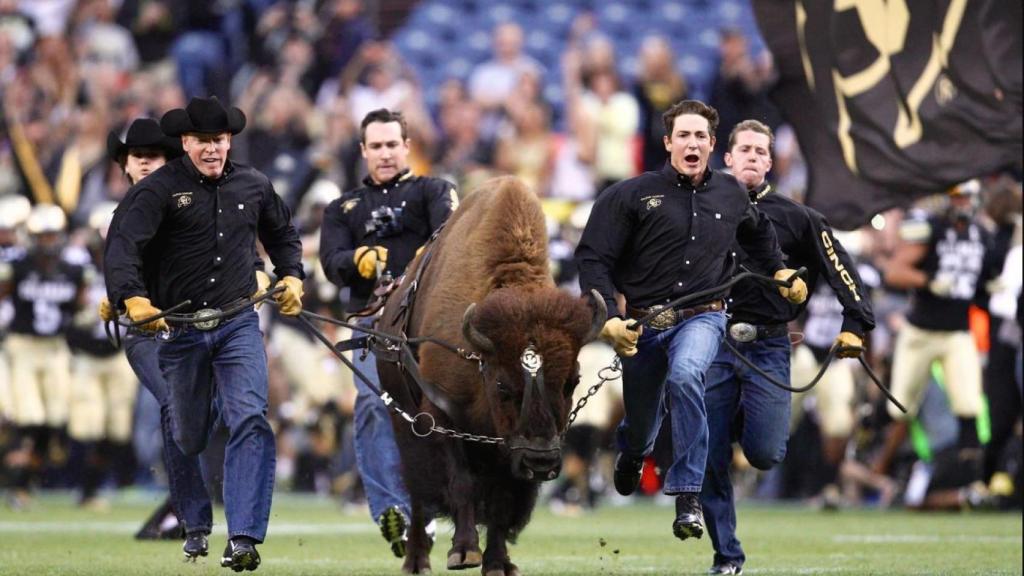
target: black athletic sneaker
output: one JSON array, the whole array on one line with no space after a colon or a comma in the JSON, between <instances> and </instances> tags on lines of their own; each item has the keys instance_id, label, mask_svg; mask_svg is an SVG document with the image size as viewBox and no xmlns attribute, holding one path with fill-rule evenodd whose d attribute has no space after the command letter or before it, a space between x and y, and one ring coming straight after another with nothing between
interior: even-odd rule
<instances>
[{"instance_id":1,"label":"black athletic sneaker","mask_svg":"<svg viewBox=\"0 0 1024 576\"><path fill-rule=\"evenodd\" d=\"M709 569L708 574L719 575L739 575L743 573L741 564L731 561L726 561L721 563L717 563Z\"/></svg>"},{"instance_id":2,"label":"black athletic sneaker","mask_svg":"<svg viewBox=\"0 0 1024 576\"><path fill-rule=\"evenodd\" d=\"M240 572L244 570L252 571L257 569L261 561L260 556L255 547L255 542L251 538L243 537L237 537L229 540L221 560L221 566L230 568L236 572Z\"/></svg>"},{"instance_id":3,"label":"black athletic sneaker","mask_svg":"<svg viewBox=\"0 0 1024 576\"><path fill-rule=\"evenodd\" d=\"M208 555L208 541L206 533L198 532L187 535L183 545L183 551L186 561L194 561L200 556L204 557Z\"/></svg>"},{"instance_id":4,"label":"black athletic sneaker","mask_svg":"<svg viewBox=\"0 0 1024 576\"><path fill-rule=\"evenodd\" d=\"M696 493L683 493L676 496L676 518L672 525L674 535L681 540L689 538L701 538L704 532L704 520L701 506Z\"/></svg>"},{"instance_id":5,"label":"black athletic sneaker","mask_svg":"<svg viewBox=\"0 0 1024 576\"><path fill-rule=\"evenodd\" d=\"M613 479L616 490L620 495L627 496L633 494L638 487L641 477L644 463L643 458L635 458L628 456L620 452L616 459L614 469Z\"/></svg>"},{"instance_id":6,"label":"black athletic sneaker","mask_svg":"<svg viewBox=\"0 0 1024 576\"><path fill-rule=\"evenodd\" d=\"M407 531L408 521L398 506L391 506L384 511L379 517L377 522L380 527L381 533L384 538L389 544L394 555L399 558L403 558L406 553Z\"/></svg>"}]
</instances>

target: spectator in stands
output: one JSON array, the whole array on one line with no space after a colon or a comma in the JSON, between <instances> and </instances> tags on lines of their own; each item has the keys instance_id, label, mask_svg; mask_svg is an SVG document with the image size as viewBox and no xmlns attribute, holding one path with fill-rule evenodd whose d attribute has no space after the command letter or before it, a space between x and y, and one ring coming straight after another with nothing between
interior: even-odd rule
<instances>
[{"instance_id":1,"label":"spectator in stands","mask_svg":"<svg viewBox=\"0 0 1024 576\"><path fill-rule=\"evenodd\" d=\"M140 61L143 66L155 64L165 59L176 34L177 30L170 4L172 0L124 0L117 14L117 22L130 31L134 39Z\"/></svg>"},{"instance_id":2,"label":"spectator in stands","mask_svg":"<svg viewBox=\"0 0 1024 576\"><path fill-rule=\"evenodd\" d=\"M484 137L480 128L482 109L476 102L469 100L461 84L456 80L451 80L442 92L442 99L439 111L440 141L436 147L433 159L435 172L457 182L462 190L471 190L488 177L494 164L495 150L494 142Z\"/></svg>"},{"instance_id":3,"label":"spectator in stands","mask_svg":"<svg viewBox=\"0 0 1024 576\"><path fill-rule=\"evenodd\" d=\"M483 132L485 136L492 136L496 131L500 113L508 98L514 91L522 74L526 72L533 72L542 76L543 67L534 59L523 53L523 31L517 23L507 22L499 25L493 30L493 58L476 66L470 75L468 87L471 98L481 106L485 114Z\"/></svg>"},{"instance_id":4,"label":"spectator in stands","mask_svg":"<svg viewBox=\"0 0 1024 576\"><path fill-rule=\"evenodd\" d=\"M640 134L642 145L643 172L660 170L667 158L663 144L664 128L661 116L672 104L686 98L688 90L685 80L675 67L676 59L667 40L661 36L648 36L642 43L639 54L640 70L634 85L634 93L641 115Z\"/></svg>"},{"instance_id":5,"label":"spectator in stands","mask_svg":"<svg viewBox=\"0 0 1024 576\"><path fill-rule=\"evenodd\" d=\"M592 144L594 172L598 192L619 181L636 175L635 151L634 144L639 122L639 109L636 99L629 93L621 89L621 83L614 68L601 68L593 71L587 81L588 89L583 95L581 102L586 121L594 124L593 143L586 143L585 148Z\"/></svg>"},{"instance_id":6,"label":"spectator in stands","mask_svg":"<svg viewBox=\"0 0 1024 576\"><path fill-rule=\"evenodd\" d=\"M329 0L322 5L320 16L321 21L327 20L323 32L316 44L317 64L317 79L321 82L332 77L337 77L357 54L362 46L376 37L376 31L364 15L364 4L362 0Z\"/></svg>"},{"instance_id":7,"label":"spectator in stands","mask_svg":"<svg viewBox=\"0 0 1024 576\"><path fill-rule=\"evenodd\" d=\"M183 31L172 47L172 55L177 65L181 86L187 98L211 94L227 97L231 71L230 60L224 56L230 53L229 44L224 32L231 8L225 3L202 0L179 0L172 5L176 11L175 20Z\"/></svg>"},{"instance_id":8,"label":"spectator in stands","mask_svg":"<svg viewBox=\"0 0 1024 576\"><path fill-rule=\"evenodd\" d=\"M501 171L515 175L522 179L534 192L543 197L548 194L555 150L553 137L550 131L550 112L544 105L536 103L528 103L512 119L512 130L500 137L497 143L496 160L496 167Z\"/></svg>"},{"instance_id":9,"label":"spectator in stands","mask_svg":"<svg viewBox=\"0 0 1024 576\"><path fill-rule=\"evenodd\" d=\"M338 78L324 81L317 96L317 106L325 106L340 95L344 95L348 101L352 122L358 124L370 111L384 107L390 109L403 110L412 138L421 143L424 150L430 149L436 139L436 133L413 73L406 65L389 42L380 41L364 43L356 56L352 59ZM413 166L419 169L420 151L414 151Z\"/></svg>"},{"instance_id":10,"label":"spectator in stands","mask_svg":"<svg viewBox=\"0 0 1024 576\"><path fill-rule=\"evenodd\" d=\"M720 67L712 88L710 104L719 110L721 120L717 136L718 140L725 141L732 126L745 119L757 119L774 128L778 125L777 114L767 96L767 86L775 74L770 55L767 51L755 56L750 53L748 40L742 31L734 29L724 29L720 37ZM712 166L717 167L723 166L724 149L714 152Z\"/></svg>"}]
</instances>

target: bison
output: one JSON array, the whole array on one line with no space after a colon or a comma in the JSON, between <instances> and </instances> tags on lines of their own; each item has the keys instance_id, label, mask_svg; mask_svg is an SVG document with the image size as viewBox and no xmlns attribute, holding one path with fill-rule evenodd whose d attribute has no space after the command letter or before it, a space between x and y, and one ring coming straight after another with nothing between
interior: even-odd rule
<instances>
[{"instance_id":1,"label":"bison","mask_svg":"<svg viewBox=\"0 0 1024 576\"><path fill-rule=\"evenodd\" d=\"M403 571L415 574L429 572L430 542L423 528L436 515L450 516L456 527L447 559L449 570L481 566L485 576L510 576L520 574L508 554L507 542L513 542L529 521L541 482L558 476L561 465L561 436L567 424L573 392L579 380L577 355L581 347L598 336L608 313L600 297L576 298L556 288L549 270L545 221L537 196L517 178L505 177L488 181L467 198L426 252L411 263L402 283L383 308L378 328L388 334L431 338L478 353L480 362L465 358L443 345L425 341L418 349L419 376L428 383L436 403L416 383L409 365L385 354L377 354L381 384L408 413L426 412L445 428L503 439L500 444L486 444L435 434L420 438L402 418L393 419L412 511ZM487 527L486 551L480 550L477 525ZM416 420L422 429L426 417Z\"/></svg>"}]
</instances>

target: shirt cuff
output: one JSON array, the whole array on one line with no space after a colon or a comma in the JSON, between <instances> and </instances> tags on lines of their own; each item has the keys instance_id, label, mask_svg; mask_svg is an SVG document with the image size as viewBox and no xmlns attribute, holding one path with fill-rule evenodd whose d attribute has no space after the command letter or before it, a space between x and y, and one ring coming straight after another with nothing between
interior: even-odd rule
<instances>
[{"instance_id":1,"label":"shirt cuff","mask_svg":"<svg viewBox=\"0 0 1024 576\"><path fill-rule=\"evenodd\" d=\"M850 332L862 338L865 336L865 331L862 323L857 319L850 317L845 317L841 329L844 332Z\"/></svg>"}]
</instances>

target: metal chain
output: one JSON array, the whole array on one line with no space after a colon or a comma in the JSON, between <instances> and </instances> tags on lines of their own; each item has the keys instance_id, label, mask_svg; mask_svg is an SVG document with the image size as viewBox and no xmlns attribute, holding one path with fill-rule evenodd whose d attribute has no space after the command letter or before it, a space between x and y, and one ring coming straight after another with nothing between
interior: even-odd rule
<instances>
[{"instance_id":1,"label":"metal chain","mask_svg":"<svg viewBox=\"0 0 1024 576\"><path fill-rule=\"evenodd\" d=\"M477 435L464 432L460 432L442 427L442 426L435 425L431 427L431 431L454 438L466 441L497 445L505 443L505 439L500 437L492 437L481 435Z\"/></svg>"},{"instance_id":2,"label":"metal chain","mask_svg":"<svg viewBox=\"0 0 1024 576\"><path fill-rule=\"evenodd\" d=\"M506 440L501 437L494 437L463 432L440 426L429 413L421 412L414 416L410 415L394 403L394 399L386 393L380 398L405 420L409 422L414 435L422 437L435 433L464 441L495 445L505 444ZM580 410L587 405L591 397L595 396L605 383L621 378L621 365L620 358L616 355L611 364L601 369L598 373L599 381L588 389L587 394L580 398L568 418L564 433L575 420ZM416 425L421 417L429 422L429 431L423 434L417 430Z\"/></svg>"},{"instance_id":3,"label":"metal chain","mask_svg":"<svg viewBox=\"0 0 1024 576\"><path fill-rule=\"evenodd\" d=\"M568 418L563 434L563 436L575 420L579 412L600 389L606 382L621 378L622 373L621 368L621 362L619 357L615 356L611 364L603 368L598 372L599 382L589 388L587 394L580 398Z\"/></svg>"}]
</instances>

